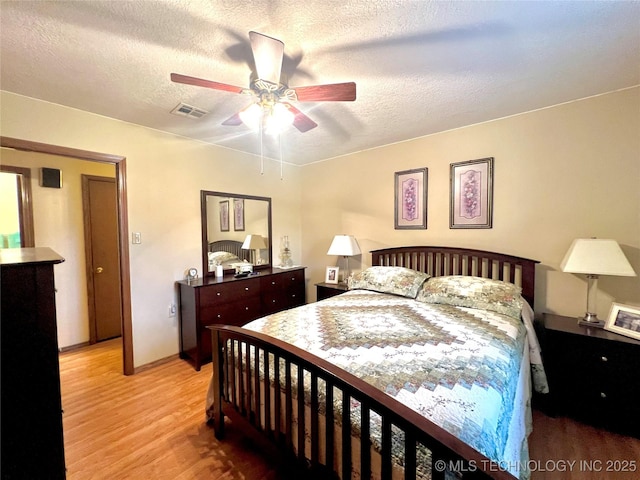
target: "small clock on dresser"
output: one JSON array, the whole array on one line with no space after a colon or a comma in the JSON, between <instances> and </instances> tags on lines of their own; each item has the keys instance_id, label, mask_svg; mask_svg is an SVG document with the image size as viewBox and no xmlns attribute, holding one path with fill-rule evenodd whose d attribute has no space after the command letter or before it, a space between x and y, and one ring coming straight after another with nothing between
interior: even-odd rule
<instances>
[{"instance_id":1,"label":"small clock on dresser","mask_svg":"<svg viewBox=\"0 0 640 480\"><path fill-rule=\"evenodd\" d=\"M640 400L640 341L598 328L579 326L576 319L552 314L544 314L542 320L541 342L544 364L549 384L551 414L566 415L589 424L640 438L640 416L637 405Z\"/></svg>"}]
</instances>

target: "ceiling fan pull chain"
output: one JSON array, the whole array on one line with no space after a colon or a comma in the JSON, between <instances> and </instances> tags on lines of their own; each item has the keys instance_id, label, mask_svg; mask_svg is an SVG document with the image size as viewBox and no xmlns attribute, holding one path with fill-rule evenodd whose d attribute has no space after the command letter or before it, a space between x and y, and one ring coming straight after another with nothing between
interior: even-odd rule
<instances>
[{"instance_id":1,"label":"ceiling fan pull chain","mask_svg":"<svg viewBox=\"0 0 640 480\"><path fill-rule=\"evenodd\" d=\"M264 173L264 165L263 144L263 136L264 138L263 129L263 120L261 119L259 126L260 146L260 153L261 167L260 174L263 175Z\"/></svg>"},{"instance_id":2,"label":"ceiling fan pull chain","mask_svg":"<svg viewBox=\"0 0 640 480\"><path fill-rule=\"evenodd\" d=\"M280 163L280 177L282 181L283 179L283 164L282 145L282 137L281 132L278 136L279 142Z\"/></svg>"}]
</instances>

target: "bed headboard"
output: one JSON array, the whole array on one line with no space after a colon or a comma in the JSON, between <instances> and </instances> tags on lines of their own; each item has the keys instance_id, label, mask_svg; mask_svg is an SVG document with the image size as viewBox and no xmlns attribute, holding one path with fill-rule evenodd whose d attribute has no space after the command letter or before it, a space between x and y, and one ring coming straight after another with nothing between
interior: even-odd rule
<instances>
[{"instance_id":1,"label":"bed headboard","mask_svg":"<svg viewBox=\"0 0 640 480\"><path fill-rule=\"evenodd\" d=\"M230 253L237 256L238 258L242 258L245 252L242 251L241 247L243 243L239 241L233 240L218 240L220 241L215 241L208 244L208 252L214 252L221 251Z\"/></svg>"},{"instance_id":2,"label":"bed headboard","mask_svg":"<svg viewBox=\"0 0 640 480\"><path fill-rule=\"evenodd\" d=\"M448 275L470 275L501 280L518 285L522 288L522 295L533 308L534 304L535 272L535 266L539 261L503 254L479 250L450 247L417 246L413 247L395 247L371 251L372 257L372 266L400 266L426 273L434 277Z\"/></svg>"}]
</instances>

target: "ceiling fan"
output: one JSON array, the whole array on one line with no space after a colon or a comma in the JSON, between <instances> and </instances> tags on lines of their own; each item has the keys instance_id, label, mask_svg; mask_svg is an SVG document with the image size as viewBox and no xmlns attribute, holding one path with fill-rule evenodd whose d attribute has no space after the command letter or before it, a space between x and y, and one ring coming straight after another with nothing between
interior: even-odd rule
<instances>
[{"instance_id":1,"label":"ceiling fan","mask_svg":"<svg viewBox=\"0 0 640 480\"><path fill-rule=\"evenodd\" d=\"M284 51L284 43L277 39L252 31L249 35L256 71L252 72L249 89L223 83L172 73L170 78L174 82L198 86L235 93L252 95L255 100L250 106L228 118L221 124L234 126L244 124L252 127L279 130L285 125L291 124L301 132L306 132L318 126L314 121L291 104L293 102L355 101L356 95L356 84L352 82L298 87L291 88L282 81L281 74Z\"/></svg>"}]
</instances>

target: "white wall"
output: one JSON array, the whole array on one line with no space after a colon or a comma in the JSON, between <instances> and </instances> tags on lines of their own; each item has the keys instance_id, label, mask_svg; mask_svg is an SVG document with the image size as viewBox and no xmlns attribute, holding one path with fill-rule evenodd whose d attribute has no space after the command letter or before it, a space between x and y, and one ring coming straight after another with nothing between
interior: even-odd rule
<instances>
[{"instance_id":1,"label":"white wall","mask_svg":"<svg viewBox=\"0 0 640 480\"><path fill-rule=\"evenodd\" d=\"M127 158L128 232L141 232L143 244L130 246L130 257L134 366L140 366L177 353L179 349L177 318L168 318L168 305L176 302L175 281L183 278L186 268L196 266L201 272L200 190L211 190L272 197L274 239L289 234L295 263L301 263L300 211L300 168L285 165L284 180L280 180L280 166L277 162L265 161L265 175L260 175L259 158L111 119L13 94L2 92L0 99L2 117L1 132L3 136L104 153L122 155ZM274 255L276 261L278 242L274 240Z\"/></svg>"},{"instance_id":2,"label":"white wall","mask_svg":"<svg viewBox=\"0 0 640 480\"><path fill-rule=\"evenodd\" d=\"M559 265L572 240L579 237L615 238L636 270L640 274L640 87L626 90L490 122L446 132L318 163L304 168L302 203L306 212L302 222L304 256L312 282L322 281L326 265L336 265L336 258L325 255L334 234L343 233L355 235L364 253L352 266L369 265L371 249L404 245L447 245L492 250L538 260L536 311L578 316L586 311L586 281L584 277L559 272ZM449 175L451 163L487 157L495 157L493 229L449 229ZM428 230L394 230L394 172L428 166ZM640 278L602 277L599 282L598 315L606 318L612 300L640 304Z\"/></svg>"}]
</instances>

